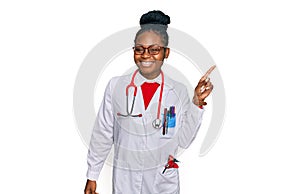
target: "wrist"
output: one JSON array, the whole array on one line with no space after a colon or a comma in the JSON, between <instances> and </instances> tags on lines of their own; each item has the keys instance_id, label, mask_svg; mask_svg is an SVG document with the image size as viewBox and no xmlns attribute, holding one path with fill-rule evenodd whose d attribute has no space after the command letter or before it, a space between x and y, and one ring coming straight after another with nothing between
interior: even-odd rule
<instances>
[{"instance_id":1,"label":"wrist","mask_svg":"<svg viewBox=\"0 0 300 194\"><path fill-rule=\"evenodd\" d=\"M200 102L197 106L202 109L203 109L203 106L207 104L203 101L200 101Z\"/></svg>"},{"instance_id":2,"label":"wrist","mask_svg":"<svg viewBox=\"0 0 300 194\"><path fill-rule=\"evenodd\" d=\"M197 106L202 109L203 109L203 106L206 105L208 104L203 100L205 99L201 100L198 100L200 99L196 96L194 96L192 102Z\"/></svg>"}]
</instances>

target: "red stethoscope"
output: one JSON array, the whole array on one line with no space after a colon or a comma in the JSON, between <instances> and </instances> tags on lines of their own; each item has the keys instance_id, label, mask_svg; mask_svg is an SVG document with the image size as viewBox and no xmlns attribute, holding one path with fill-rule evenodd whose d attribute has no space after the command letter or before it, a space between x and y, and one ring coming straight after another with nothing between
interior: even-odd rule
<instances>
[{"instance_id":1,"label":"red stethoscope","mask_svg":"<svg viewBox=\"0 0 300 194\"><path fill-rule=\"evenodd\" d=\"M136 70L133 75L130 83L126 88L126 108L127 114L121 114L119 111L117 114L118 116L129 117L142 117L142 114L132 114L134 106L136 96L137 92L137 87L134 83L134 79L136 75L138 72L138 70ZM159 100L158 106L157 115L156 119L152 122L153 127L157 129L161 128L162 126L162 121L160 118L160 111L162 98L164 83L164 75L162 71L161 72L162 82L161 84ZM133 99L130 111L128 109L129 105L128 98L129 88L132 87L134 88L133 97Z\"/></svg>"}]
</instances>

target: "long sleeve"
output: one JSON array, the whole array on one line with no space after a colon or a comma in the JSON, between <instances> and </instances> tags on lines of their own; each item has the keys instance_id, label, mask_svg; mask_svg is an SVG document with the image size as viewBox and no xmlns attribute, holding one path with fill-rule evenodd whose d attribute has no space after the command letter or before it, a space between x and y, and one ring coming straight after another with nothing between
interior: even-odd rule
<instances>
[{"instance_id":1,"label":"long sleeve","mask_svg":"<svg viewBox=\"0 0 300 194\"><path fill-rule=\"evenodd\" d=\"M178 138L179 146L182 148L186 149L188 148L195 138L201 125L202 121L202 117L204 110L198 107L192 103L187 94L189 94L188 93L185 88L185 92L182 93L183 97L182 98L182 112L180 120L180 128L178 134Z\"/></svg>"},{"instance_id":2,"label":"long sleeve","mask_svg":"<svg viewBox=\"0 0 300 194\"><path fill-rule=\"evenodd\" d=\"M109 153L113 143L113 127L114 119L112 111L112 105L111 84L111 80L107 85L103 99L96 118L92 134L87 158L88 168L87 174L87 178L91 180L97 180L99 176L100 172Z\"/></svg>"}]
</instances>

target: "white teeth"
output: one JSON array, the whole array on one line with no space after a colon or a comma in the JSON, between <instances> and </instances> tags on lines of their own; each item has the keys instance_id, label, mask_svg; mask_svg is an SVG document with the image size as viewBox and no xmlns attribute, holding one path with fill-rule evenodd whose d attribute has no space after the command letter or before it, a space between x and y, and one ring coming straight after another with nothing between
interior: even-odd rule
<instances>
[{"instance_id":1,"label":"white teeth","mask_svg":"<svg viewBox=\"0 0 300 194\"><path fill-rule=\"evenodd\" d=\"M151 66L154 62L146 61L148 62L145 61L140 63L142 64L140 65L147 67Z\"/></svg>"}]
</instances>

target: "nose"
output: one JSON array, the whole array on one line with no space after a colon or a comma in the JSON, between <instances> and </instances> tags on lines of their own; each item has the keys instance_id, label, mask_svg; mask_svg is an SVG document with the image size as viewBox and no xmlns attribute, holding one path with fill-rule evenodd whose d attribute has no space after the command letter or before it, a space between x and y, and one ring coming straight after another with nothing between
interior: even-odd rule
<instances>
[{"instance_id":1,"label":"nose","mask_svg":"<svg viewBox=\"0 0 300 194\"><path fill-rule=\"evenodd\" d=\"M144 52L141 56L144 58L149 58L151 56L149 52L148 48L145 48Z\"/></svg>"}]
</instances>

